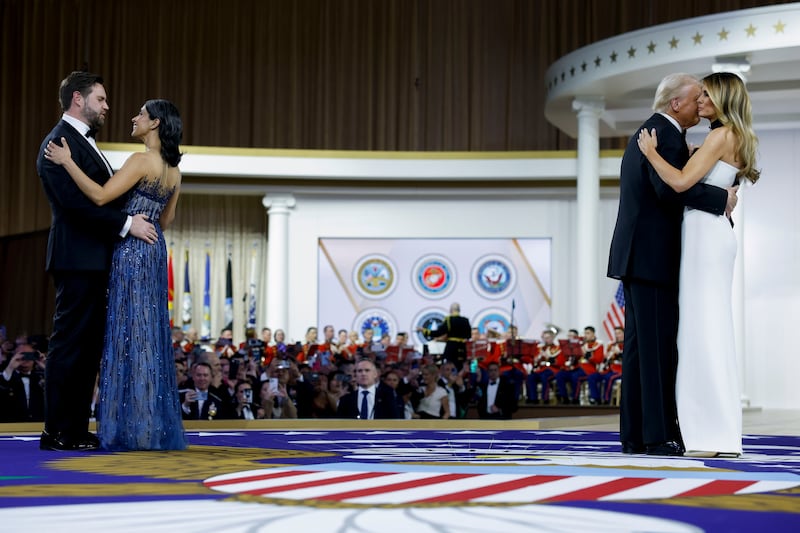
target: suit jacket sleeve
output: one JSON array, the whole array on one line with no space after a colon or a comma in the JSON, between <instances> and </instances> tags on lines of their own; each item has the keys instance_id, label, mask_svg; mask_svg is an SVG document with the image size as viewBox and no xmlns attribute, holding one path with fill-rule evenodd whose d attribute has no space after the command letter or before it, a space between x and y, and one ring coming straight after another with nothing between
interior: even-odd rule
<instances>
[{"instance_id":1,"label":"suit jacket sleeve","mask_svg":"<svg viewBox=\"0 0 800 533\"><path fill-rule=\"evenodd\" d=\"M358 416L358 412L355 406L355 394L351 391L342 397L337 408L337 416L340 418L355 418Z\"/></svg>"},{"instance_id":2,"label":"suit jacket sleeve","mask_svg":"<svg viewBox=\"0 0 800 533\"><path fill-rule=\"evenodd\" d=\"M44 156L44 148L51 139L61 145L59 137L64 136L69 144L73 158L78 165L91 179L100 184L104 184L108 177L105 167L96 155L89 152L92 148L70 125L60 125L42 142L37 159L37 169L39 174L51 200L57 203L63 215L69 222L92 232L106 235L111 238L119 235L127 220L127 215L120 210L120 202L114 202L99 207L83 194L64 168L49 161Z\"/></svg>"}]
</instances>

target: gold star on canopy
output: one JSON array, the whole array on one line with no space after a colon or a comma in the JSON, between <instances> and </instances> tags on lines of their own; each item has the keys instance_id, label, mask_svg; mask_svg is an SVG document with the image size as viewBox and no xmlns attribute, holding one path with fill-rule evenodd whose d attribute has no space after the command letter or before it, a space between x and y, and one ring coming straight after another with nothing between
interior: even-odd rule
<instances>
[{"instance_id":1,"label":"gold star on canopy","mask_svg":"<svg viewBox=\"0 0 800 533\"><path fill-rule=\"evenodd\" d=\"M655 43L651 41L647 46L649 55L650 54L653 54L657 45Z\"/></svg>"},{"instance_id":2,"label":"gold star on canopy","mask_svg":"<svg viewBox=\"0 0 800 533\"><path fill-rule=\"evenodd\" d=\"M563 82L565 80L565 76L566 76L565 72L562 72L561 75L561 81Z\"/></svg>"},{"instance_id":3,"label":"gold star on canopy","mask_svg":"<svg viewBox=\"0 0 800 533\"><path fill-rule=\"evenodd\" d=\"M574 77L576 70L574 66L573 65L570 69L570 76L573 77Z\"/></svg>"},{"instance_id":4,"label":"gold star on canopy","mask_svg":"<svg viewBox=\"0 0 800 533\"><path fill-rule=\"evenodd\" d=\"M678 47L679 39L678 39L673 36L673 38L669 41L670 47L671 49L675 49Z\"/></svg>"},{"instance_id":5,"label":"gold star on canopy","mask_svg":"<svg viewBox=\"0 0 800 533\"><path fill-rule=\"evenodd\" d=\"M636 49L631 46L631 48L627 51L628 55L629 58L633 58L635 57Z\"/></svg>"},{"instance_id":6,"label":"gold star on canopy","mask_svg":"<svg viewBox=\"0 0 800 533\"><path fill-rule=\"evenodd\" d=\"M598 55L594 61L596 67L599 67L602 61L600 57Z\"/></svg>"},{"instance_id":7,"label":"gold star on canopy","mask_svg":"<svg viewBox=\"0 0 800 533\"><path fill-rule=\"evenodd\" d=\"M695 45L697 45L701 44L703 37L698 31L692 38L694 42Z\"/></svg>"},{"instance_id":8,"label":"gold star on canopy","mask_svg":"<svg viewBox=\"0 0 800 533\"><path fill-rule=\"evenodd\" d=\"M773 26L775 29L775 33L784 33L784 29L786 25L779 20L778 23Z\"/></svg>"},{"instance_id":9,"label":"gold star on canopy","mask_svg":"<svg viewBox=\"0 0 800 533\"><path fill-rule=\"evenodd\" d=\"M587 67L587 63L584 61L581 65L581 69L584 73L586 71Z\"/></svg>"},{"instance_id":10,"label":"gold star on canopy","mask_svg":"<svg viewBox=\"0 0 800 533\"><path fill-rule=\"evenodd\" d=\"M720 42L721 41L729 39L728 38L729 31L728 31L723 27L721 31L717 34L719 37Z\"/></svg>"},{"instance_id":11,"label":"gold star on canopy","mask_svg":"<svg viewBox=\"0 0 800 533\"><path fill-rule=\"evenodd\" d=\"M745 30L747 34L748 37L754 37L757 29L751 22L750 24Z\"/></svg>"},{"instance_id":12,"label":"gold star on canopy","mask_svg":"<svg viewBox=\"0 0 800 533\"><path fill-rule=\"evenodd\" d=\"M610 56L609 56L611 60L612 63L615 63L618 55L614 50Z\"/></svg>"}]
</instances>

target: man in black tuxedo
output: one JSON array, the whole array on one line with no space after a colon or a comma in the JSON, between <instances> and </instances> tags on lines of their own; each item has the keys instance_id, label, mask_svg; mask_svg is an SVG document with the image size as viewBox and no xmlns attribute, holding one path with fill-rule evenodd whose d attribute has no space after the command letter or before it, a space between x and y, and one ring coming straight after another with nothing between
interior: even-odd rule
<instances>
[{"instance_id":1,"label":"man in black tuxedo","mask_svg":"<svg viewBox=\"0 0 800 533\"><path fill-rule=\"evenodd\" d=\"M212 372L211 366L205 362L200 362L195 364L192 370L192 381L191 388L182 392L180 397L182 412L182 418L186 420L211 420L217 418L234 418L226 414L222 399L211 390Z\"/></svg>"},{"instance_id":2,"label":"man in black tuxedo","mask_svg":"<svg viewBox=\"0 0 800 533\"><path fill-rule=\"evenodd\" d=\"M477 405L479 418L484 419L511 419L514 412L517 412L517 400L513 384L500 376L499 365L493 361L487 366L488 380L480 384L481 394Z\"/></svg>"},{"instance_id":3,"label":"man in black tuxedo","mask_svg":"<svg viewBox=\"0 0 800 533\"><path fill-rule=\"evenodd\" d=\"M395 390L380 381L376 365L369 359L360 359L356 365L356 378L357 388L341 398L337 409L337 417L342 418L371 419L401 419L405 417L401 402Z\"/></svg>"},{"instance_id":4,"label":"man in black tuxedo","mask_svg":"<svg viewBox=\"0 0 800 533\"><path fill-rule=\"evenodd\" d=\"M673 167L682 168L691 156L684 137L685 129L698 124L697 99L701 92L701 83L695 78L685 74L672 74L662 80L656 92L653 108L656 112L632 136L624 153L620 174L620 198L618 216L611 245L607 276L622 280L625 299L625 332L620 420L620 439L624 453L645 453L653 455L682 455L683 447L678 426L675 393L677 361L678 288L681 247L681 225L684 206L720 215L733 209L736 203L736 188L723 189L699 183L680 195L663 182L636 145L640 129L656 130L659 140L658 151Z\"/></svg>"},{"instance_id":5,"label":"man in black tuxedo","mask_svg":"<svg viewBox=\"0 0 800 533\"><path fill-rule=\"evenodd\" d=\"M64 168L47 160L44 156L46 146L51 140L59 145L61 136L67 139L75 162L92 179L102 185L109 179L113 171L97 147L93 135L104 124L109 108L102 78L86 72L73 72L61 82L59 95L63 113L62 118L42 142L37 159L37 171L51 206L52 216L45 267L53 277L56 295L54 319L45 372L45 425L40 442L40 449L53 450L95 449L99 444L96 436L88 431L91 404L102 348L105 326L105 302L112 249L115 241L129 234L153 244L156 238L155 228L144 215L129 216L122 212L125 198L99 208L82 193Z\"/></svg>"},{"instance_id":6,"label":"man in black tuxedo","mask_svg":"<svg viewBox=\"0 0 800 533\"><path fill-rule=\"evenodd\" d=\"M0 422L38 422L44 420L44 374L40 366L41 356L30 344L22 344L17 347L4 370L0 375Z\"/></svg>"}]
</instances>

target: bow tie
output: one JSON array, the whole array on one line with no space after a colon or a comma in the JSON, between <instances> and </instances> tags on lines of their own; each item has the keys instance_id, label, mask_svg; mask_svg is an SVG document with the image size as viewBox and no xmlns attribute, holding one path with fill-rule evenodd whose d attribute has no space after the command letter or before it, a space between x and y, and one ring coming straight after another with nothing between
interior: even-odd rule
<instances>
[{"instance_id":1,"label":"bow tie","mask_svg":"<svg viewBox=\"0 0 800 533\"><path fill-rule=\"evenodd\" d=\"M489 385L493 385L492 386L497 384L497 381L491 381L490 380Z\"/></svg>"},{"instance_id":2,"label":"bow tie","mask_svg":"<svg viewBox=\"0 0 800 533\"><path fill-rule=\"evenodd\" d=\"M85 133L85 137L94 139L95 138L98 131L96 128L91 128Z\"/></svg>"}]
</instances>

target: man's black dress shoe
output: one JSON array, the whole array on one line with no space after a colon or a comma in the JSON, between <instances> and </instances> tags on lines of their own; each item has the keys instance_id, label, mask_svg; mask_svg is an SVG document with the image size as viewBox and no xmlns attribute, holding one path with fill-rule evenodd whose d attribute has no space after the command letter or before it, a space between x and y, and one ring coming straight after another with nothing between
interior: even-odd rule
<instances>
[{"instance_id":1,"label":"man's black dress shoe","mask_svg":"<svg viewBox=\"0 0 800 533\"><path fill-rule=\"evenodd\" d=\"M85 436L79 439L75 444L75 449L79 451L91 451L99 449L100 443L98 437L90 432L87 432Z\"/></svg>"},{"instance_id":2,"label":"man's black dress shoe","mask_svg":"<svg viewBox=\"0 0 800 533\"><path fill-rule=\"evenodd\" d=\"M76 449L74 444L60 434L50 434L43 431L40 438L40 450L57 451L73 451Z\"/></svg>"},{"instance_id":3,"label":"man's black dress shoe","mask_svg":"<svg viewBox=\"0 0 800 533\"><path fill-rule=\"evenodd\" d=\"M683 448L677 441L669 441L665 442L646 446L646 455L667 456L682 456L685 450Z\"/></svg>"},{"instance_id":4,"label":"man's black dress shoe","mask_svg":"<svg viewBox=\"0 0 800 533\"><path fill-rule=\"evenodd\" d=\"M94 434L90 432L87 432L86 435L81 441L99 448L100 442L98 437Z\"/></svg>"},{"instance_id":5,"label":"man's black dress shoe","mask_svg":"<svg viewBox=\"0 0 800 533\"><path fill-rule=\"evenodd\" d=\"M99 449L99 440L94 434L87 432L84 437L76 441L67 438L62 434L50 434L46 432L42 432L40 439L40 449L52 451L90 451Z\"/></svg>"},{"instance_id":6,"label":"man's black dress shoe","mask_svg":"<svg viewBox=\"0 0 800 533\"><path fill-rule=\"evenodd\" d=\"M645 448L644 445L627 442L622 442L622 454L641 454L645 452Z\"/></svg>"}]
</instances>

